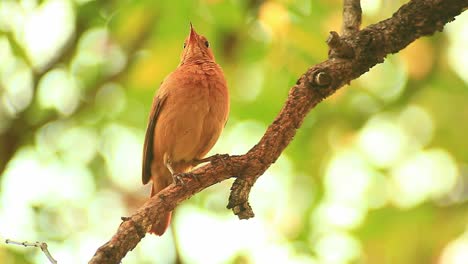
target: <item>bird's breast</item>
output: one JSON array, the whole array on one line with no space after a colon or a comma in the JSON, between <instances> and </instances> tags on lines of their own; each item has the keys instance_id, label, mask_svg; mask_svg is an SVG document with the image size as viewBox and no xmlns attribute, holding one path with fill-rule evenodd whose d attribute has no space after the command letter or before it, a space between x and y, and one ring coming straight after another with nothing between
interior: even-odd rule
<instances>
[{"instance_id":1,"label":"bird's breast","mask_svg":"<svg viewBox=\"0 0 468 264\"><path fill-rule=\"evenodd\" d=\"M223 128L226 121L229 109L229 98L225 80L222 71L214 67L206 67L200 65L196 67L189 67L182 69L184 73L183 78L174 83L168 90L166 102L157 125L155 135L156 143L156 147L160 153L167 153L174 160L191 160L207 153L212 147L218 138Z\"/></svg>"}]
</instances>

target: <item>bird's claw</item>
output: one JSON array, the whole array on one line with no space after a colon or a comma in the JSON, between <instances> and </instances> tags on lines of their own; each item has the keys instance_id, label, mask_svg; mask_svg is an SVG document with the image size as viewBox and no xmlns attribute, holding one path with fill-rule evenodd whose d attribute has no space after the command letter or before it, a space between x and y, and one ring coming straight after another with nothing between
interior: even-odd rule
<instances>
[{"instance_id":1,"label":"bird's claw","mask_svg":"<svg viewBox=\"0 0 468 264\"><path fill-rule=\"evenodd\" d=\"M192 173L178 173L174 175L173 174L174 182L175 184L179 186L184 185L185 183L184 179L190 178L188 179L194 179L198 181L199 181L198 176Z\"/></svg>"},{"instance_id":2,"label":"bird's claw","mask_svg":"<svg viewBox=\"0 0 468 264\"><path fill-rule=\"evenodd\" d=\"M210 162L215 163L220 162L223 166L225 169L226 165L226 159L230 157L229 156L228 154L214 154L216 155L212 156L212 161Z\"/></svg>"}]
</instances>

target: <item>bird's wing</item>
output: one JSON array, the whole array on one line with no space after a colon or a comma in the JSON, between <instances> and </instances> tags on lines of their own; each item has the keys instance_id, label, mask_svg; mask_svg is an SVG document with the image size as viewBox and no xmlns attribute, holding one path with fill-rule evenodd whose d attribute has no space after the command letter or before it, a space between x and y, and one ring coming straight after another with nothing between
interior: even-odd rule
<instances>
[{"instance_id":1,"label":"bird's wing","mask_svg":"<svg viewBox=\"0 0 468 264\"><path fill-rule=\"evenodd\" d=\"M153 143L156 124L159 114L164 104L167 94L163 93L159 93L154 97L153 101L150 115L148 125L146 132L144 143L143 155L142 176L142 180L143 184L148 183L151 177L151 163L153 159L153 150L154 148Z\"/></svg>"}]
</instances>

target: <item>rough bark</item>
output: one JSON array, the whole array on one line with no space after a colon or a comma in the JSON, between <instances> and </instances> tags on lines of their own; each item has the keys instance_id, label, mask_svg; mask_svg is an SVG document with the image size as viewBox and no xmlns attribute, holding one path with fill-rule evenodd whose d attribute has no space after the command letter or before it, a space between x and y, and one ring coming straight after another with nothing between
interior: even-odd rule
<instances>
[{"instance_id":1,"label":"rough bark","mask_svg":"<svg viewBox=\"0 0 468 264\"><path fill-rule=\"evenodd\" d=\"M210 163L193 171L183 185L171 185L149 200L130 217L124 218L114 237L98 249L90 263L119 263L123 257L139 243L154 222L159 221L158 217L173 209L183 201L207 187L232 177L236 177L229 200L228 208L231 208L238 217L242 219L253 217L253 212L248 202L249 191L255 182L277 159L292 139L308 113L313 107L352 80L366 72L375 65L382 62L388 54L396 53L418 38L442 30L444 25L452 20L467 8L468 0L413 0L403 6L390 18L369 26L359 31L360 19L352 19L348 22L344 21L344 34L341 38L336 32L332 32L327 42L330 48L329 59L308 69L291 89L284 106L274 121L268 128L261 140L246 154L238 156L219 156ZM345 4L344 13L353 12L352 17L360 16L360 11L356 7L347 12Z\"/></svg>"}]
</instances>

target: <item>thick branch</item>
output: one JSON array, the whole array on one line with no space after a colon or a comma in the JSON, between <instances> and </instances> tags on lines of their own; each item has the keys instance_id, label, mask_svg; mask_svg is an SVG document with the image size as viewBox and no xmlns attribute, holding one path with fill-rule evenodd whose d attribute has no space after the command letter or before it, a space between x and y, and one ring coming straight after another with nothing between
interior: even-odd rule
<instances>
[{"instance_id":1,"label":"thick branch","mask_svg":"<svg viewBox=\"0 0 468 264\"><path fill-rule=\"evenodd\" d=\"M363 74L376 64L383 62L386 55L397 52L419 37L432 34L436 31L440 31L446 23L452 20L466 8L468 4L466 0L413 0L399 9L391 18L370 26L350 36L344 36L345 41L353 46L354 54L353 59L334 58L327 60L308 69L291 89L286 103L274 122L270 125L262 139L245 155L219 158L211 163L192 172L195 177L188 179L183 186L171 185L149 200L133 215L125 220L111 240L99 248L89 263L119 263L126 253L134 248L150 228L153 223L160 221L159 216L174 209L178 204L207 187L231 177L237 177L242 180L237 185L233 185L229 207L233 208L236 214L242 217L252 215L251 209L246 200L252 186L256 180L279 156L292 139L309 111L318 103L335 92L340 87Z\"/></svg>"}]
</instances>

